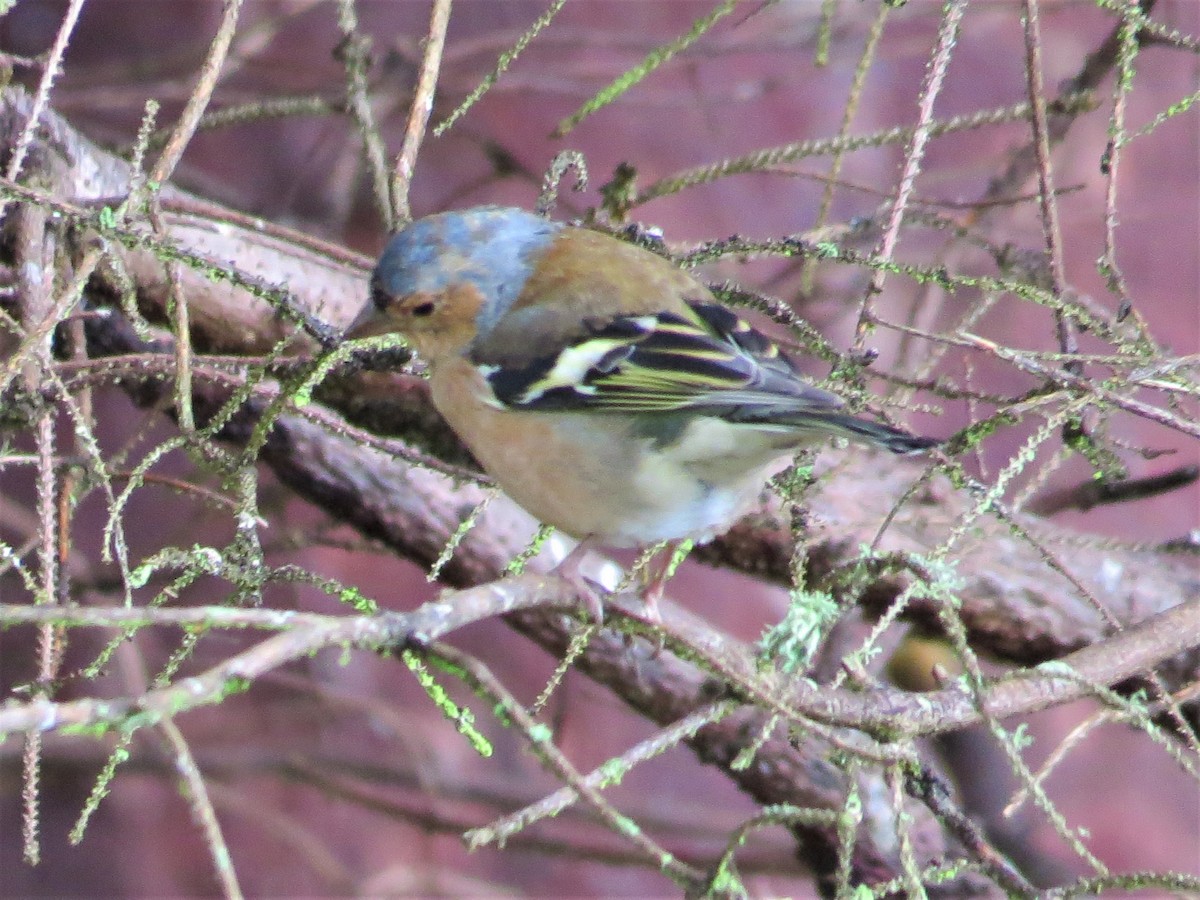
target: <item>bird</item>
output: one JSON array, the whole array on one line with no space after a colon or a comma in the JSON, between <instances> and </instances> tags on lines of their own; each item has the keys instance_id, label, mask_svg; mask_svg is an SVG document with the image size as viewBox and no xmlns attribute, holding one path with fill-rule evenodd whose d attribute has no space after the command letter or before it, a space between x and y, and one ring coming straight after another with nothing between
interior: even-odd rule
<instances>
[{"instance_id":1,"label":"bird","mask_svg":"<svg viewBox=\"0 0 1200 900\"><path fill-rule=\"evenodd\" d=\"M434 214L410 222L389 239L371 275L369 300L343 335L348 340L397 333L427 365L432 403L502 490L535 518L580 541L553 571L579 590L595 619L601 619L601 600L578 569L588 549L704 542L724 532L755 503L774 465L798 449L836 435L901 454L920 454L940 442L845 412L842 399L809 383L786 351L716 297L702 282L664 257L606 232L557 222L514 207L482 206ZM655 622L668 571L664 563L649 575L642 595L647 614Z\"/></svg>"}]
</instances>

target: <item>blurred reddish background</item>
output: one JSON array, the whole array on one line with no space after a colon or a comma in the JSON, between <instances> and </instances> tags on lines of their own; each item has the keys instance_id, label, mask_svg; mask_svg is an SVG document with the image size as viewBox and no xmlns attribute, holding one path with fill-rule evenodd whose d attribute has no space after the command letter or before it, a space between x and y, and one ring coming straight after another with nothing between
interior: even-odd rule
<instances>
[{"instance_id":1,"label":"blurred reddish background","mask_svg":"<svg viewBox=\"0 0 1200 900\"><path fill-rule=\"evenodd\" d=\"M575 818L532 830L559 849L524 845L466 854L457 834L555 789L514 737L488 723L497 754L479 761L397 665L358 653L347 663L331 652L256 685L249 693L179 720L207 775L243 887L249 895L384 894L654 895L673 892L667 880L635 868L573 860L560 842L624 853L620 841ZM487 202L533 206L545 165L564 147L583 150L592 175L588 192L561 195L560 218L590 206L617 163L635 161L643 185L677 170L760 148L837 133L873 3L839 3L828 67L814 66L819 2L741 7L700 43L561 140L548 137L558 122L647 52L685 31L711 2L572 3L453 130L424 144L411 195L415 215ZM64 839L105 755L93 740L52 737L42 786L45 863L31 870L19 860L19 744L5 743L0 822L0 892L6 896L200 896L217 891L210 860L169 772L169 755L143 733L80 847L69 848ZM356 131L344 117L278 119L201 133L192 141L176 181L204 196L373 254L385 238L369 197ZM219 16L216 2L92 0L86 6L51 105L103 144L128 147L147 98L164 102L160 123L170 124L190 90ZM1131 296L1157 338L1179 353L1200 351L1198 135L1195 116L1181 115L1125 148L1121 169L1119 255ZM1199 873L1200 812L1195 785L1142 736L1111 726L1077 749L1047 785L1072 823L1090 828L1092 850L1115 869L1175 868ZM268 97L317 94L336 101L344 91L334 3L254 1L246 5L230 71L215 92L215 108ZM810 229L824 188L818 177L741 175L652 203L634 213L680 244L734 234L760 239ZM682 750L634 771L611 799L646 828L680 835L673 849L708 859L755 805ZM939 118L1015 103L1026 97L1018 3L972 3L937 110ZM1115 310L1095 263L1103 251L1105 113L1080 119L1054 155L1070 284ZM434 593L421 572L399 560L329 547L287 550L289 535L328 523L263 475L262 508L271 512L272 555L360 586L386 605L413 607ZM942 4L914 0L893 14L851 130L858 133L915 122L917 98ZM433 122L442 120L547 4L514 1L455 5ZM361 29L374 38L373 94L391 153L397 151L428 13L426 2L360 3ZM585 770L652 733L604 692L571 673L550 706L560 746ZM1027 133L1017 123L934 140L916 190L922 199L956 203L977 199ZM710 269L790 300L838 346L848 346L866 271L848 267L820 271L813 292L801 298L795 268L775 261ZM737 637L752 641L787 607L784 593L688 566L671 593ZM229 539L228 518L156 487L146 487L128 508L134 558L165 545ZM1196 486L1154 500L1055 518L1089 532L1129 541L1163 541L1200 527ZM1114 26L1114 17L1085 2L1045 4L1043 23L1048 86L1074 74ZM486 623L455 637L530 703L551 672L555 661L497 623ZM1200 62L1183 52L1151 47L1140 54L1127 119L1133 129L1196 88ZM872 214L897 181L901 146L849 154L840 178L871 191L838 189L830 222ZM743 852L753 892L807 896L812 884L792 870L787 835L765 831ZM67 4L25 0L0 21L3 50L31 56L49 47ZM1198 459L1195 441L1140 420L1117 417L1122 441L1176 453L1150 462L1130 456L1131 474L1141 475ZM1007 302L975 331L1013 346L1054 349L1048 317L1032 307ZM988 234L1029 249L1042 245L1034 203L997 213ZM1040 761L1088 710L1074 707L1036 717L1033 762ZM0 675L6 684L29 678L28 631L0 636ZM1001 393L1018 393L1032 382L1010 368L980 363L971 383ZM104 398L106 429L121 436L144 426L145 417L113 393ZM1194 34L1200 29L1200 3L1159 2L1154 19ZM982 466L993 475L1029 433L1015 428L988 442ZM333 611L333 602L304 587L272 589L271 604ZM89 500L78 518L79 546L90 558L105 510ZM914 416L921 427L947 434L970 419L970 410L948 403L944 417ZM146 631L137 641L151 674L171 650L170 637ZM933 244L927 232L901 239L899 257L928 263ZM912 285L892 277L879 304L886 313L904 309ZM227 655L242 636L208 636L196 662ZM1044 853L1070 859L1040 816L1030 824ZM78 632L66 668L89 661L99 645ZM1076 459L1052 476L1051 485L1073 485L1091 473ZM24 477L5 473L0 484L16 503L32 496ZM127 690L132 657L117 664L108 689ZM215 587L201 583L184 594L185 602L211 602ZM956 268L984 270L987 261L956 250ZM829 169L822 157L789 168L819 177ZM891 336L879 331L870 340L890 363ZM161 469L185 477L195 474L182 456ZM950 356L944 369L962 378L963 359ZM326 537L347 542L354 535L333 526ZM170 432L159 423L142 446Z\"/></svg>"}]
</instances>

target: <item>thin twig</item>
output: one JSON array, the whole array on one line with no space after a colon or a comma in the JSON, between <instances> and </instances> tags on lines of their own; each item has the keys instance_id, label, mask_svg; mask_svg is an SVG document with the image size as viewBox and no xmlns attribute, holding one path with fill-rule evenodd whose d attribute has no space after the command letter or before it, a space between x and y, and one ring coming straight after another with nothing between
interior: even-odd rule
<instances>
[{"instance_id":1,"label":"thin twig","mask_svg":"<svg viewBox=\"0 0 1200 900\"><path fill-rule=\"evenodd\" d=\"M924 151L931 135L934 102L940 91L957 37L959 24L966 6L966 0L948 0L939 27L938 38L921 92L918 121L905 156L905 162L898 190L882 237L875 251L875 256L882 261L890 261L893 255L906 208L924 157ZM856 353L863 349L871 317L871 303L873 298L881 292L886 274L884 267L876 269L861 301L853 346Z\"/></svg>"},{"instance_id":2,"label":"thin twig","mask_svg":"<svg viewBox=\"0 0 1200 900\"><path fill-rule=\"evenodd\" d=\"M53 83L60 71L61 61L85 0L71 0L56 34L54 42L46 55L42 74L27 117L20 134L14 144L12 154L4 176L10 181L16 181L20 174L25 157L39 125L42 113L46 107ZM5 204L0 201L0 216L4 212Z\"/></svg>"},{"instance_id":3,"label":"thin twig","mask_svg":"<svg viewBox=\"0 0 1200 900\"><path fill-rule=\"evenodd\" d=\"M224 896L230 900L242 900L243 896L225 837L216 816L205 780L183 734L173 721L167 719L160 723L160 728L166 736L172 750L176 770L186 786L185 794L194 817L203 832Z\"/></svg>"},{"instance_id":4,"label":"thin twig","mask_svg":"<svg viewBox=\"0 0 1200 900\"><path fill-rule=\"evenodd\" d=\"M535 745L534 750L553 772L566 783L595 811L614 833L621 834L641 850L648 862L693 894L705 883L706 879L701 871L675 857L647 835L626 816L617 811L549 739L537 740L536 735L548 730L533 718L489 669L472 656L447 645L437 645L431 651L462 670L476 687L482 689L499 703L504 711Z\"/></svg>"},{"instance_id":5,"label":"thin twig","mask_svg":"<svg viewBox=\"0 0 1200 900\"><path fill-rule=\"evenodd\" d=\"M836 140L845 142L850 136L850 129L861 98L871 63L875 60L879 44L892 6L887 3L881 3L869 29L866 42L857 63ZM818 210L812 225L813 230L821 228L826 224L834 199L834 194L845 158L846 152L844 147L833 151ZM801 290L807 294L811 289L812 276L815 271L815 260L807 259L801 262L804 279ZM832 6L827 3L823 9L823 21L832 16Z\"/></svg>"},{"instance_id":6,"label":"thin twig","mask_svg":"<svg viewBox=\"0 0 1200 900\"><path fill-rule=\"evenodd\" d=\"M1028 97L1031 109L1031 123L1039 186L1038 199L1044 241L1049 261L1050 286L1055 296L1062 296L1067 286L1062 246L1062 237L1054 186L1044 87L1038 0L1024 0L1023 28ZM1057 337L1060 351L1065 354L1074 353L1078 348L1070 321L1058 310L1055 315ZM1083 368L1078 362L1068 360L1063 366L1073 374L1079 375Z\"/></svg>"},{"instance_id":7,"label":"thin twig","mask_svg":"<svg viewBox=\"0 0 1200 900\"><path fill-rule=\"evenodd\" d=\"M1098 506L1135 501L1161 495L1194 484L1200 477L1200 467L1193 465L1184 465L1159 474L1116 481L1089 479L1073 486L1037 495L1026 507L1027 511L1040 516L1050 516L1066 510L1076 510L1087 511Z\"/></svg>"},{"instance_id":8,"label":"thin twig","mask_svg":"<svg viewBox=\"0 0 1200 900\"><path fill-rule=\"evenodd\" d=\"M906 792L922 801L955 836L963 847L974 856L1009 897L1036 897L1038 892L1029 882L987 839L977 824L954 803L950 789L934 772L926 767L920 771L904 773L903 782Z\"/></svg>"},{"instance_id":9,"label":"thin twig","mask_svg":"<svg viewBox=\"0 0 1200 900\"><path fill-rule=\"evenodd\" d=\"M1112 292L1124 303L1131 303L1125 281L1117 259L1116 244L1118 178L1122 149L1127 138L1125 126L1125 114L1132 83L1132 64L1138 45L1138 30L1134 22L1137 2L1128 2L1123 21L1123 27L1119 28L1118 74L1115 80L1113 109L1110 122L1110 139L1101 163L1101 170L1106 179L1105 200L1105 248L1101 268Z\"/></svg>"},{"instance_id":10,"label":"thin twig","mask_svg":"<svg viewBox=\"0 0 1200 900\"><path fill-rule=\"evenodd\" d=\"M395 225L407 223L412 217L409 201L409 189L418 155L432 111L451 6L451 0L433 0L429 30L425 42L425 49L401 149L394 164L391 185L391 199Z\"/></svg>"},{"instance_id":11,"label":"thin twig","mask_svg":"<svg viewBox=\"0 0 1200 900\"><path fill-rule=\"evenodd\" d=\"M237 26L242 0L224 0L221 20L200 69L200 77L165 146L151 170L148 179L151 184L163 184L170 178L200 122L217 83Z\"/></svg>"},{"instance_id":12,"label":"thin twig","mask_svg":"<svg viewBox=\"0 0 1200 900\"><path fill-rule=\"evenodd\" d=\"M386 149L377 124L370 100L368 74L370 62L370 40L358 32L358 19L354 0L338 0L338 27L344 37L334 56L341 61L345 70L347 107L358 127L372 181L374 201L388 231L395 228L393 206L389 194L388 169Z\"/></svg>"},{"instance_id":13,"label":"thin twig","mask_svg":"<svg viewBox=\"0 0 1200 900\"><path fill-rule=\"evenodd\" d=\"M55 449L55 427L56 411L49 397L43 395L36 416L36 502L38 581L32 600L38 606L54 606L57 600L58 557ZM28 329L51 317L53 289L52 240L45 209L22 205L15 212L15 254L17 261L17 295L23 325ZM22 854L27 864L36 865L40 859L39 826L39 784L41 769L41 741L39 736L30 734L26 739L23 758L22 813ZM58 627L44 624L38 631L38 678L34 696L44 700L48 697L60 660ZM24 386L32 397L42 395L50 360L49 335L35 342L28 340L21 347L27 351L22 367Z\"/></svg>"},{"instance_id":14,"label":"thin twig","mask_svg":"<svg viewBox=\"0 0 1200 900\"><path fill-rule=\"evenodd\" d=\"M601 788L622 776L636 765L670 750L704 726L724 718L736 707L730 702L722 701L699 709L648 739L639 743L604 765L582 777L583 784L591 788ZM488 844L502 844L537 821L557 815L580 799L579 791L569 785L517 811L510 813L482 828L475 828L463 835L468 847L475 849Z\"/></svg>"}]
</instances>

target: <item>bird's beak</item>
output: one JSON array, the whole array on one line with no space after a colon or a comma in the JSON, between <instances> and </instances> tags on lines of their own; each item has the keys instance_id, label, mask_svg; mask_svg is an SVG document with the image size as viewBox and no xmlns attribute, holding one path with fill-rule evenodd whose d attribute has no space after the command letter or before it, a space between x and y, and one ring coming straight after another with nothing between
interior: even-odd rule
<instances>
[{"instance_id":1,"label":"bird's beak","mask_svg":"<svg viewBox=\"0 0 1200 900\"><path fill-rule=\"evenodd\" d=\"M373 301L368 300L352 322L347 327L342 336L342 340L360 339L384 334L395 329L388 317L380 312Z\"/></svg>"}]
</instances>

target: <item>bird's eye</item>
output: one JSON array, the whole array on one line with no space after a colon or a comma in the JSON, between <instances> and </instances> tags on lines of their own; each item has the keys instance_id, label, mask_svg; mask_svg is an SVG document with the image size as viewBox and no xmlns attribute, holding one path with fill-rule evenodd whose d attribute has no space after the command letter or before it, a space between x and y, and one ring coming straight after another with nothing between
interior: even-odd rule
<instances>
[{"instance_id":1,"label":"bird's eye","mask_svg":"<svg viewBox=\"0 0 1200 900\"><path fill-rule=\"evenodd\" d=\"M432 315L435 310L435 304L431 301L425 301L412 307L410 311L412 316L417 317L426 317Z\"/></svg>"}]
</instances>

